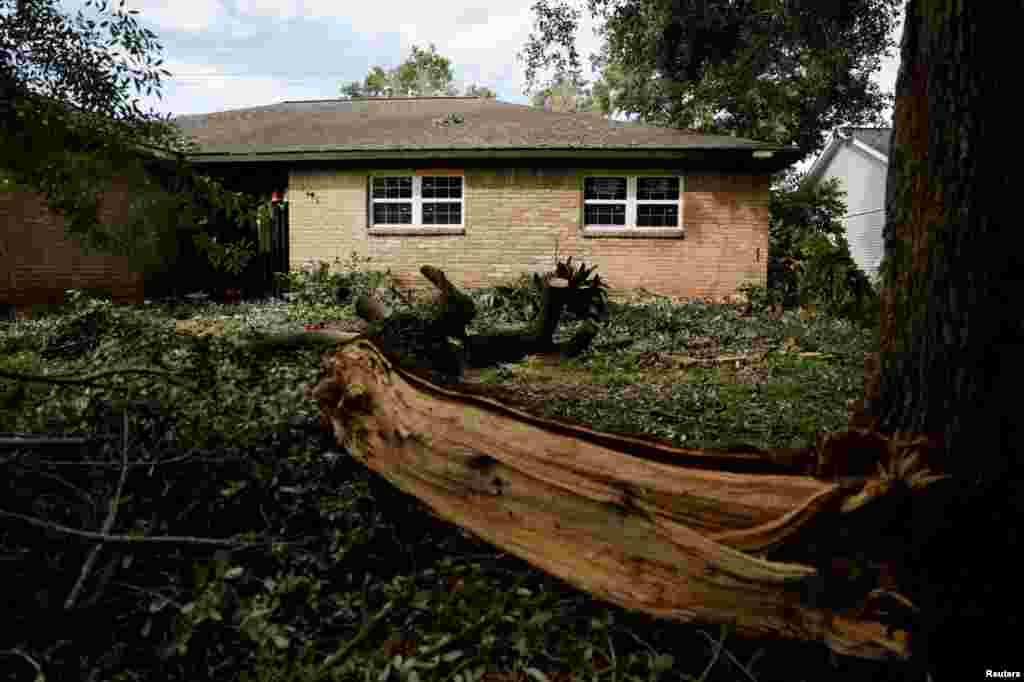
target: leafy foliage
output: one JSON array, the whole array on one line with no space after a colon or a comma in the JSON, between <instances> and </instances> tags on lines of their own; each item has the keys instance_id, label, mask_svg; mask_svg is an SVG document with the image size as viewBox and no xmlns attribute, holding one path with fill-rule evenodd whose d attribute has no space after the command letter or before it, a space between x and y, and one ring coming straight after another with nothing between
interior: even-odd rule
<instances>
[{"instance_id":1,"label":"leafy foliage","mask_svg":"<svg viewBox=\"0 0 1024 682\"><path fill-rule=\"evenodd\" d=\"M204 254L215 269L237 276L242 272L255 255L255 245L247 240L241 240L235 243L220 243L217 237L211 236L205 232L194 235L194 240L198 249Z\"/></svg>"},{"instance_id":2,"label":"leafy foliage","mask_svg":"<svg viewBox=\"0 0 1024 682\"><path fill-rule=\"evenodd\" d=\"M86 445L0 448L0 511L89 531L100 529L111 507L117 510L110 532L119 537L189 536L257 544L229 549L183 543L104 543L74 605L64 606L97 542L3 516L0 543L9 626L0 637L1 664L18 678L150 680L157 665L162 680L258 680L389 679L452 680L511 679L564 680L613 675L618 679L677 679L707 668L704 680L790 679L796 666L805 677L837 679L824 647L763 644L658 621L603 604L447 525L351 460L319 431L316 409L301 391L318 376L318 357L309 351L269 357L251 355L243 341L250 334L352 315L349 307L330 304L153 305L131 308L73 294L61 314L0 326L0 371L72 378L126 366L151 368L155 373L111 375L93 385L28 384L0 375L0 431L88 438ZM780 319L741 317L730 307L657 302L609 304L608 334L631 334L638 342L626 351L595 348L578 365L595 377L594 391L577 389L568 398L550 401L550 414L575 416L600 428L643 430L688 443L720 443L734 437L788 444L835 418L843 391L860 379L856 366L869 341L862 329L822 316L808 322L789 312ZM797 337L801 347L834 351L845 360L812 361L778 357L769 380L750 394L733 389L726 376L702 370L666 394L657 384L634 386L653 354L707 345L732 351ZM42 357L49 340L77 331L87 341L73 354ZM565 261L563 273L578 284L598 283L591 269ZM884 671L866 664L849 670L849 679L883 679ZM300 274L316 287L322 266ZM121 472L127 471L122 492L113 506Z\"/></svg>"},{"instance_id":3,"label":"leafy foliage","mask_svg":"<svg viewBox=\"0 0 1024 682\"><path fill-rule=\"evenodd\" d=\"M239 233L228 241L254 234L260 200L225 188L219 181L199 173L182 159L193 148L166 116L141 110L138 97L160 92L162 78L171 74L162 68L161 45L153 32L138 25L136 11L91 0L72 17L64 13L54 0L0 0L0 148L4 149L0 190L26 189L43 193L50 208L66 216L66 231L88 249L128 256L141 270L153 270L175 259L183 233L187 241L198 225L211 238L222 238L211 226L218 221L228 221ZM120 225L99 222L104 192L129 196L129 215Z\"/></svg>"},{"instance_id":4,"label":"leafy foliage","mask_svg":"<svg viewBox=\"0 0 1024 682\"><path fill-rule=\"evenodd\" d=\"M496 93L492 88L474 83L472 83L466 87L464 94L465 96L474 97L479 97L487 99L496 99Z\"/></svg>"},{"instance_id":5,"label":"leafy foliage","mask_svg":"<svg viewBox=\"0 0 1024 682\"><path fill-rule=\"evenodd\" d=\"M410 56L398 66L387 70L380 66L373 66L362 82L354 81L342 86L340 90L342 95L349 98L380 97L399 97L455 95L457 90L454 84L454 73L450 59L437 53L435 45L431 44L428 49L412 46ZM467 86L464 95L491 98L496 96L491 88L473 83Z\"/></svg>"},{"instance_id":6,"label":"leafy foliage","mask_svg":"<svg viewBox=\"0 0 1024 682\"><path fill-rule=\"evenodd\" d=\"M578 319L588 319L599 320L604 318L607 314L607 285L596 273L597 266L592 266L589 270L583 262L574 267L571 255L566 261L557 261L554 273L555 277L566 280L571 294L566 303L566 312Z\"/></svg>"},{"instance_id":7,"label":"leafy foliage","mask_svg":"<svg viewBox=\"0 0 1024 682\"><path fill-rule=\"evenodd\" d=\"M536 88L531 95L530 102L535 107L549 109L553 111L563 111L608 113L607 105L607 98L602 99L602 94L607 94L607 89L604 82L600 81L591 88L585 82L577 80L571 75L563 73L558 73L544 86Z\"/></svg>"},{"instance_id":8,"label":"leafy foliage","mask_svg":"<svg viewBox=\"0 0 1024 682\"><path fill-rule=\"evenodd\" d=\"M371 257L360 258L354 251L346 263L337 258L333 264L329 262L309 260L298 270L278 274L278 280L289 300L298 304L313 305L352 304L360 295L373 293L384 298L388 303L405 302L406 298L398 289L396 282L391 276L390 271L375 271L365 267L372 261Z\"/></svg>"},{"instance_id":9,"label":"leafy foliage","mask_svg":"<svg viewBox=\"0 0 1024 682\"><path fill-rule=\"evenodd\" d=\"M481 329L493 324L527 322L534 320L541 310L545 281L549 276L566 280L568 289L573 293L566 300L565 312L569 319L584 320L603 320L607 314L608 286L596 273L597 265L587 268L585 263L574 264L571 256L564 260L556 260L554 269L545 275L540 273L522 274L515 282L490 289L477 291L472 294L479 308L491 315L486 314L476 321L474 326ZM499 322L495 317L497 311L502 318Z\"/></svg>"},{"instance_id":10,"label":"leafy foliage","mask_svg":"<svg viewBox=\"0 0 1024 682\"><path fill-rule=\"evenodd\" d=\"M655 436L689 446L716 447L745 443L763 447L805 447L820 431L842 428L848 419L846 402L859 396L862 389L863 359L873 341L870 329L823 314L808 317L795 311L774 315L767 309L746 315L737 306L699 303L675 304L663 299L649 302L611 303L600 343L566 368L549 376L525 363L508 365L486 375L487 380L507 388L510 400L523 399L535 409L554 417L567 418L606 430ZM680 364L683 358L707 360L691 368ZM712 361L720 356L749 358L721 363ZM797 352L824 353L822 357L801 358Z\"/></svg>"},{"instance_id":11,"label":"leafy foliage","mask_svg":"<svg viewBox=\"0 0 1024 682\"><path fill-rule=\"evenodd\" d=\"M816 184L807 183L800 174L792 174L770 192L769 228L768 292L761 293L749 287L747 293L755 299L763 298L765 304L780 304L790 307L815 304L832 315L872 324L877 321L877 295L869 280L852 259L841 220L846 211L843 193L835 179Z\"/></svg>"},{"instance_id":12,"label":"leafy foliage","mask_svg":"<svg viewBox=\"0 0 1024 682\"><path fill-rule=\"evenodd\" d=\"M587 0L589 14L604 21L601 33L605 40L600 55L591 58L602 70L602 89L609 101L607 111L635 114L650 123L796 145L810 153L822 147L825 132L841 124L874 125L891 101L869 78L892 45L889 36L902 3L898 0L845 0L824 5L816 0L786 1L734 0L626 0ZM535 28L523 52L529 89L534 87L539 75L549 70L572 76L579 83L582 69L574 38L582 12L565 0L540 0L534 4Z\"/></svg>"}]
</instances>

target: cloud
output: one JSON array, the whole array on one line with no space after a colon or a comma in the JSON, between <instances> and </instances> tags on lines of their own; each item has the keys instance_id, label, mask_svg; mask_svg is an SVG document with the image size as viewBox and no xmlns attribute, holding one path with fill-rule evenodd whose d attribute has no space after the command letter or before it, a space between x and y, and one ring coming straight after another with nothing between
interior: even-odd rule
<instances>
[{"instance_id":1,"label":"cloud","mask_svg":"<svg viewBox=\"0 0 1024 682\"><path fill-rule=\"evenodd\" d=\"M164 29L191 32L200 32L208 29L225 17L224 7L216 0L176 0L172 3L149 0L132 0L126 3L126 9L135 9L139 11L139 17L151 22Z\"/></svg>"},{"instance_id":2,"label":"cloud","mask_svg":"<svg viewBox=\"0 0 1024 682\"><path fill-rule=\"evenodd\" d=\"M408 57L413 44L424 48L433 42L440 53L452 60L459 87L474 83L493 87L501 100L524 103L524 66L517 58L533 29L532 0L505 0L501 3L463 0L416 1L396 4L368 1L339 4L336 0L176 0L127 0L127 7L140 10L139 23L155 30L164 48L162 55L174 77L164 82L164 101L148 98L158 110L175 114L198 113L291 100L338 97L340 84L363 79L371 66L394 67ZM594 79L587 57L600 49L600 40L594 33L595 21L584 10L576 41L586 77ZM891 83L895 77L895 59L887 62L879 81ZM60 0L71 11L83 6L85 0ZM108 0L116 7L118 0Z\"/></svg>"}]
</instances>

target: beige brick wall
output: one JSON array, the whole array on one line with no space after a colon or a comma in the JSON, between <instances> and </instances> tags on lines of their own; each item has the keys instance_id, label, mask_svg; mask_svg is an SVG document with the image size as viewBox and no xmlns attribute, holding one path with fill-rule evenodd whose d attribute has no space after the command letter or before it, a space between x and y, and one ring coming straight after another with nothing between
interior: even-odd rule
<instances>
[{"instance_id":1,"label":"beige brick wall","mask_svg":"<svg viewBox=\"0 0 1024 682\"><path fill-rule=\"evenodd\" d=\"M133 270L126 259L115 256L87 253L65 233L63 217L48 210L43 196L23 191L2 191L0 195L0 303L24 307L35 304L63 302L66 289L108 289L118 302L141 302L143 294L143 277ZM100 221L108 221L126 216L128 204L126 190L122 185L116 185L102 197L100 212Z\"/></svg>"},{"instance_id":2,"label":"beige brick wall","mask_svg":"<svg viewBox=\"0 0 1024 682\"><path fill-rule=\"evenodd\" d=\"M465 176L464 235L380 236L368 232L367 189L369 172L327 170L291 171L288 189L292 268L298 268L308 259L346 262L351 254L372 258L371 267L391 269L405 285L424 285L417 269L426 262L442 268L458 286L475 287L507 282L522 272L551 269L557 241L558 255L595 264L615 293L642 288L668 296L721 298L734 293L745 282L766 283L769 175L684 174L683 215L685 238L596 238L585 236L581 227L582 175L595 173L622 174L669 173L664 169L617 171L597 169L463 169L447 171L387 170L387 174L456 172Z\"/></svg>"}]
</instances>

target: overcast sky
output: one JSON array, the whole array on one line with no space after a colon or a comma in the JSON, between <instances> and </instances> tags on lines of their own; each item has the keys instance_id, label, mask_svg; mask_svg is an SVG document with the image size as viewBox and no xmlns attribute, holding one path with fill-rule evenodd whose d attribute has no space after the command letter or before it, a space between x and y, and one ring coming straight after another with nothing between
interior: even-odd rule
<instances>
[{"instance_id":1,"label":"overcast sky","mask_svg":"<svg viewBox=\"0 0 1024 682\"><path fill-rule=\"evenodd\" d=\"M138 23L153 30L162 44L165 67L174 74L163 83L163 99L145 98L143 107L174 115L209 112L270 104L288 100L338 98L340 85L363 78L371 66L393 67L408 57L412 45L436 44L438 52L452 60L458 86L475 82L493 88L501 101L525 103L523 66L516 58L533 27L532 0L446 0L389 2L370 0L127 0L126 8L139 10ZM584 58L600 47L587 13L576 42ZM899 62L895 54L876 77L884 89L893 89ZM84 0L61 0L70 11L84 5Z\"/></svg>"}]
</instances>

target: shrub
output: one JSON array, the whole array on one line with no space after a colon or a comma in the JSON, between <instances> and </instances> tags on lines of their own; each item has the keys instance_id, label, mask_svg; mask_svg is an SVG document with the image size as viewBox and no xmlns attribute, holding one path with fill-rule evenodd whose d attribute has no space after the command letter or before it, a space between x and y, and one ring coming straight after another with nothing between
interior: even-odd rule
<instances>
[{"instance_id":1,"label":"shrub","mask_svg":"<svg viewBox=\"0 0 1024 682\"><path fill-rule=\"evenodd\" d=\"M308 260L301 269L287 273L280 273L275 276L279 285L287 294L290 301L310 305L326 305L347 303L355 300L358 296L382 289L401 298L389 271L379 271L364 269L371 257L360 258L354 251L346 263L336 258L334 264L345 271L332 273L330 262Z\"/></svg>"},{"instance_id":2,"label":"shrub","mask_svg":"<svg viewBox=\"0 0 1024 682\"><path fill-rule=\"evenodd\" d=\"M754 304L791 306L813 305L832 315L868 323L874 322L877 314L877 295L870 281L852 259L841 219L846 212L844 194L835 179L815 185L804 183L802 175L792 174L771 191L769 230L768 284L766 293L746 292Z\"/></svg>"}]
</instances>

